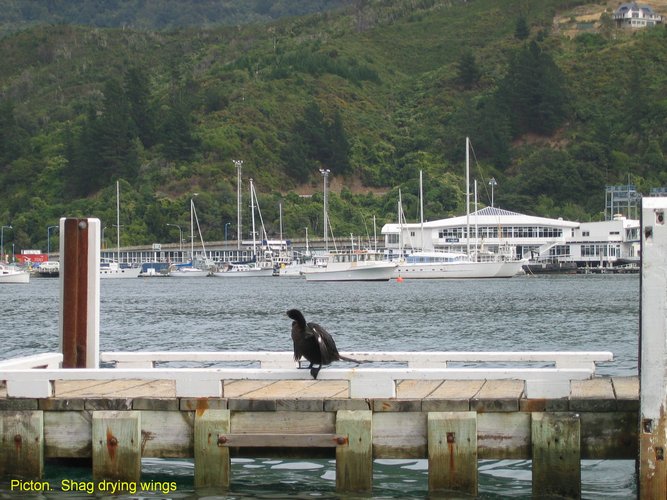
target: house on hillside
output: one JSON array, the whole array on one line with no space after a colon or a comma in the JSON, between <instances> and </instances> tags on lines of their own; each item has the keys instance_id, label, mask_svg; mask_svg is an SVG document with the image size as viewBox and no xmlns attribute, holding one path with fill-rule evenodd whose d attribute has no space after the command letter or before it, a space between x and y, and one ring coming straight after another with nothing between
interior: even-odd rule
<instances>
[{"instance_id":1,"label":"house on hillside","mask_svg":"<svg viewBox=\"0 0 667 500\"><path fill-rule=\"evenodd\" d=\"M653 10L653 8L645 4L640 5L635 2L622 3L613 13L613 19L615 20L617 27L634 29L651 27L662 23L662 17Z\"/></svg>"}]
</instances>

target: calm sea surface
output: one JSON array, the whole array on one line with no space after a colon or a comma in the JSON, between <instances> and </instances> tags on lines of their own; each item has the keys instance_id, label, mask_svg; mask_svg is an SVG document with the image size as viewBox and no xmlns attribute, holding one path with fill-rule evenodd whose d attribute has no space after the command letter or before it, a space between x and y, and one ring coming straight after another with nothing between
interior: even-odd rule
<instances>
[{"instance_id":1,"label":"calm sea surface","mask_svg":"<svg viewBox=\"0 0 667 500\"><path fill-rule=\"evenodd\" d=\"M526 276L503 280L412 281L379 283L312 283L290 278L263 278L226 280L221 278L103 280L101 284L101 350L290 350L288 308L302 309L308 321L319 322L333 334L340 350L469 350L492 351L517 350L601 350L614 352L614 361L600 365L597 372L608 375L637 375L639 279L637 275L568 275L560 276ZM29 285L0 285L0 300L2 304L0 359L58 350L59 280L32 278ZM259 459L233 460L232 490L227 498L335 498L335 463L325 460L294 461ZM374 466L374 498L424 498L427 493L426 460L380 460ZM634 498L636 490L633 461L583 461L581 490L585 498ZM531 498L530 461L480 461L480 498ZM193 461L144 459L142 480L177 481L177 492L141 494L147 498L203 498L216 493L193 490ZM63 477L89 481L89 469L47 466L45 479L56 486ZM73 498L73 493L49 492L48 497ZM13 494L0 486L0 498L10 498Z\"/></svg>"}]
</instances>

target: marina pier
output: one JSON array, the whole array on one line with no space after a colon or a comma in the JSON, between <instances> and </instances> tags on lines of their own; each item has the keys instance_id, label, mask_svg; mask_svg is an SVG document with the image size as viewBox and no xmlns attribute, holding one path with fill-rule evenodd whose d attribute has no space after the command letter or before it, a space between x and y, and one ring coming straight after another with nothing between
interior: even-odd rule
<instances>
[{"instance_id":1,"label":"marina pier","mask_svg":"<svg viewBox=\"0 0 667 500\"><path fill-rule=\"evenodd\" d=\"M336 459L336 490L369 492L373 484L373 460L387 458L427 458L429 490L476 494L479 459L531 459L534 496L557 495L576 498L581 495L580 459L638 459L641 498L664 498L664 441L661 408L665 408L664 395L664 307L667 288L662 282L667 236L662 225L664 206L645 207L643 241L652 247L644 254L642 274L642 350L642 370L639 377L600 376L597 365L614 363L611 352L574 351L510 352L344 352L366 362L362 364L338 363L321 371L316 381L294 363L289 352L253 352L222 351L200 352L99 352L99 282L95 283L95 260L84 253L64 262L75 262L77 278L65 286L66 268L61 276L63 317L77 319L61 332L62 351L0 361L0 440L0 473L5 481L41 481L47 458L81 458L90 460L94 481L138 482L142 457L194 457L194 480L197 487L229 488L234 482L229 460L233 457L327 457ZM81 240L93 251L97 244L94 231ZM77 220L76 231L85 229Z\"/></svg>"}]
</instances>

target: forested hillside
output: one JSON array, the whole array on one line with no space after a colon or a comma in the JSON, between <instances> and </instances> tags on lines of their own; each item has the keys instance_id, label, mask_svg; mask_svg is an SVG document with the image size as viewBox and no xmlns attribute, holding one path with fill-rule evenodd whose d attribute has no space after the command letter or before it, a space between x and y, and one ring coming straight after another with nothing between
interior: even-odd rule
<instances>
[{"instance_id":1,"label":"forested hillside","mask_svg":"<svg viewBox=\"0 0 667 500\"><path fill-rule=\"evenodd\" d=\"M20 18L24 29L10 30L0 39L0 224L13 226L12 241L20 248L46 247L47 228L63 216L96 216L108 227L115 223L115 180L121 179L122 245L178 241L172 224L189 225L189 199L197 192L197 210L206 240L223 240L226 225L230 234L236 234L236 160L243 160L244 184L253 177L267 231L276 236L281 203L284 235L291 237L322 233L322 168L331 169L330 217L337 236L367 235L375 215L379 224L394 220L400 187L407 217L418 219L417 185L420 169L425 175L425 214L428 220L463 213L465 137L470 136L474 149L472 175L478 180L480 204L490 204L489 179L496 178L495 205L525 213L582 220L598 219L604 209L604 185L634 183L643 191L666 184L667 112L667 32L663 27L632 33L616 30L607 14L597 26L566 37L557 19L568 19L587 2L571 0L545 0L540 2L479 0L354 0L334 10L335 2L319 2L322 12L294 17L288 9L270 16L274 21L223 24L220 18L191 22L149 23L146 11L127 22L110 22L106 16L41 21L45 13ZM181 2L184 19L197 19L201 11L188 12L189 3ZM274 2L286 8L300 2ZM60 2L33 2L42 7ZM250 6L275 4L257 1Z\"/></svg>"}]
</instances>

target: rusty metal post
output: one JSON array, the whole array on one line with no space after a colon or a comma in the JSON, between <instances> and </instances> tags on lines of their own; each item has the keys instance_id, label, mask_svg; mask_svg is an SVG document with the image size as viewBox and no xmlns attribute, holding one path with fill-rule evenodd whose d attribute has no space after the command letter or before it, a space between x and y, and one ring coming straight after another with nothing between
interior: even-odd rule
<instances>
[{"instance_id":1,"label":"rusty metal post","mask_svg":"<svg viewBox=\"0 0 667 500\"><path fill-rule=\"evenodd\" d=\"M99 364L99 315L100 293L99 271L100 259L100 220L93 218L61 218L60 223L60 275L61 297L60 320L60 345L63 356L63 368L97 368Z\"/></svg>"},{"instance_id":2,"label":"rusty metal post","mask_svg":"<svg viewBox=\"0 0 667 500\"><path fill-rule=\"evenodd\" d=\"M667 451L667 198L663 197L642 198L641 225L641 273L639 363L640 388L639 451L639 495L641 499L664 499L667 491L667 468L665 455Z\"/></svg>"}]
</instances>

